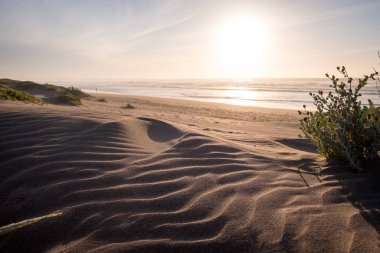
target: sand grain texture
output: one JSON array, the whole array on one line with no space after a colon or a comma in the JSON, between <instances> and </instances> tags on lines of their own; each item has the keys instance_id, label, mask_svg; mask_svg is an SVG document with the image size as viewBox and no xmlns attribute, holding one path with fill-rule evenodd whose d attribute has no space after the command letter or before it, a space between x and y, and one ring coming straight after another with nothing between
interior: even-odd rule
<instances>
[{"instance_id":1,"label":"sand grain texture","mask_svg":"<svg viewBox=\"0 0 380 253\"><path fill-rule=\"evenodd\" d=\"M379 172L372 168L362 175L354 174L346 168L324 164L315 152L314 147L298 138L297 118L294 112L288 111L238 107L187 101L105 95L108 103L86 101L84 106L76 108L50 105L42 106L10 102L0 103L0 227L53 213L63 213L56 217L41 220L0 236L0 252L379 252L380 193L378 184ZM312 163L324 166L321 175L317 176L307 166L298 172L298 164ZM137 109L129 110L120 108L127 101Z\"/></svg>"}]
</instances>

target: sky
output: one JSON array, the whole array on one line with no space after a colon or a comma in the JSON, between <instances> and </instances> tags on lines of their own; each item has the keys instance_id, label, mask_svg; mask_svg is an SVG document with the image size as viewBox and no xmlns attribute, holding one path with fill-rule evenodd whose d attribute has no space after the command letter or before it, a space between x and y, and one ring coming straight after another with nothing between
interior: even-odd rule
<instances>
[{"instance_id":1,"label":"sky","mask_svg":"<svg viewBox=\"0 0 380 253\"><path fill-rule=\"evenodd\" d=\"M380 68L377 52L380 48L380 0L374 0L276 0L227 1L223 0L139 0L131 1L123 0L0 0L0 78L9 78L23 80L58 79L152 79L255 78L322 78L326 72L333 73L338 65L345 65L352 76L358 77L371 72L373 67Z\"/></svg>"}]
</instances>

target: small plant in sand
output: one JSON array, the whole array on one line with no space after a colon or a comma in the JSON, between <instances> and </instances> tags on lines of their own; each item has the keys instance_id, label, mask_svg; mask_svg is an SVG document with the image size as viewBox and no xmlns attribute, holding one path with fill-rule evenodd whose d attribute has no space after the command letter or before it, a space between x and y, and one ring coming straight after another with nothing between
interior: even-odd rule
<instances>
[{"instance_id":1,"label":"small plant in sand","mask_svg":"<svg viewBox=\"0 0 380 253\"><path fill-rule=\"evenodd\" d=\"M333 83L329 86L334 89L326 94L321 89L317 94L310 93L314 101L316 108L315 112L306 110L306 106L304 105L304 110L298 112L302 117L300 121L300 128L309 140L316 144L320 154L328 158L335 158L348 162L353 169L361 172L368 163L378 157L378 152L380 149L380 108L374 104L371 100L368 100L368 106L363 105L359 100L361 89L367 84L369 80L379 80L379 73L375 72L369 75L365 75L364 78L358 79L357 85L354 85L354 79L347 74L345 67L338 67L337 69L343 76L342 81L334 75L325 74Z\"/></svg>"},{"instance_id":2,"label":"small plant in sand","mask_svg":"<svg viewBox=\"0 0 380 253\"><path fill-rule=\"evenodd\" d=\"M132 105L128 103L127 104L120 107L123 109L133 109L136 108Z\"/></svg>"},{"instance_id":3,"label":"small plant in sand","mask_svg":"<svg viewBox=\"0 0 380 253\"><path fill-rule=\"evenodd\" d=\"M104 97L100 97L95 99L97 100L95 101L100 102L107 102L107 101Z\"/></svg>"}]
</instances>

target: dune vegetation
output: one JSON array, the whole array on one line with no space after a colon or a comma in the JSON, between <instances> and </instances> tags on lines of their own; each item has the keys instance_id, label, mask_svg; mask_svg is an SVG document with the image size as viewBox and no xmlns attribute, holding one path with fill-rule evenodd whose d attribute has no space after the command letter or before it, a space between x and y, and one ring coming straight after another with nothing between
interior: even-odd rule
<instances>
[{"instance_id":1,"label":"dune vegetation","mask_svg":"<svg viewBox=\"0 0 380 253\"><path fill-rule=\"evenodd\" d=\"M66 87L49 84L41 84L29 81L22 81L7 79L0 79L0 84L3 88L8 90L8 92L12 91L14 99L12 100L19 100L37 103L43 103L43 102L55 104L72 105L82 105L81 99L89 99L93 97L78 88L72 86L67 88ZM5 95L3 95L2 98L7 99ZM11 99L10 94L8 99Z\"/></svg>"},{"instance_id":2,"label":"dune vegetation","mask_svg":"<svg viewBox=\"0 0 380 253\"><path fill-rule=\"evenodd\" d=\"M36 97L25 92L21 91L11 88L1 85L0 86L0 99L5 100L15 100L32 103L42 104L45 102L44 101Z\"/></svg>"},{"instance_id":3,"label":"dune vegetation","mask_svg":"<svg viewBox=\"0 0 380 253\"><path fill-rule=\"evenodd\" d=\"M369 80L380 80L378 71L357 80L357 86L353 78L349 76L344 66L336 68L343 76L342 80L335 76L325 75L333 82L330 86L333 90L326 94L321 90L316 94L310 92L317 110L314 112L307 110L304 104L304 110L298 112L302 117L300 121L300 127L307 138L317 145L319 153L326 158L335 158L347 162L356 171L362 171L372 161L378 158L378 153L380 149L380 107L374 105L372 101L368 99L368 105L363 105L359 99L362 95L360 90L367 85Z\"/></svg>"}]
</instances>

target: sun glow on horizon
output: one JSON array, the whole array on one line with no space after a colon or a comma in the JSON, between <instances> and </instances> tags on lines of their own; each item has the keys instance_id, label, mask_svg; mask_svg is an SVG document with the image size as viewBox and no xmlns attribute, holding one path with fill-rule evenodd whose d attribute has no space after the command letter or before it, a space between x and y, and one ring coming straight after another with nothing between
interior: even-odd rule
<instances>
[{"instance_id":1,"label":"sun glow on horizon","mask_svg":"<svg viewBox=\"0 0 380 253\"><path fill-rule=\"evenodd\" d=\"M324 78L324 73L334 70L336 66L345 65L350 71L351 75L359 77L372 70L371 66L380 67L377 53L380 43L380 32L380 24L379 20L380 0L346 1L306 1L302 0L260 1L247 0L221 1L208 0L200 1L147 0L141 1L48 1L0 0L0 76L13 79L38 81L43 80L93 80L99 82L106 80L119 80L216 79L251 80L257 78Z\"/></svg>"},{"instance_id":2,"label":"sun glow on horizon","mask_svg":"<svg viewBox=\"0 0 380 253\"><path fill-rule=\"evenodd\" d=\"M257 69L264 56L266 49L267 51L268 37L267 26L261 21L256 19L252 16L238 16L224 23L218 30L216 42L216 45L218 57L224 71L229 77L240 78L248 78L257 74Z\"/></svg>"}]
</instances>

